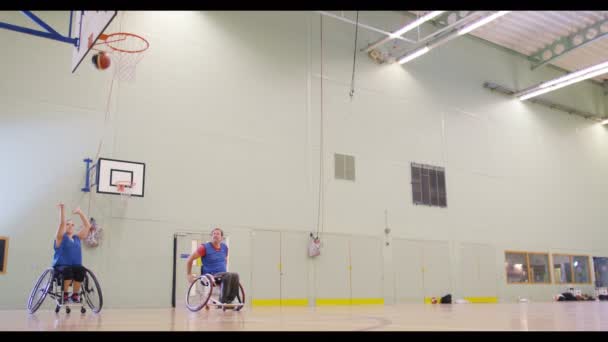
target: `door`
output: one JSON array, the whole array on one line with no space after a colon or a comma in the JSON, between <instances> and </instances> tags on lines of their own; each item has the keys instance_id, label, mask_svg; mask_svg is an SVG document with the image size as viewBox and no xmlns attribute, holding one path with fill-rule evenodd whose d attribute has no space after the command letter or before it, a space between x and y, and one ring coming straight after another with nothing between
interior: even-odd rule
<instances>
[{"instance_id":1,"label":"door","mask_svg":"<svg viewBox=\"0 0 608 342\"><path fill-rule=\"evenodd\" d=\"M309 241L309 237L306 233L294 232L281 232L281 251L280 253L281 305L308 305L308 283L309 279L308 274L309 271L307 250Z\"/></svg>"},{"instance_id":2,"label":"door","mask_svg":"<svg viewBox=\"0 0 608 342\"><path fill-rule=\"evenodd\" d=\"M479 275L479 297L489 297L496 298L498 295L498 280L496 257L496 248L490 245L478 245Z\"/></svg>"},{"instance_id":3,"label":"door","mask_svg":"<svg viewBox=\"0 0 608 342\"><path fill-rule=\"evenodd\" d=\"M440 297L452 292L451 291L450 261L449 250L449 245L447 241L425 241L423 244L423 280L425 297Z\"/></svg>"},{"instance_id":4,"label":"door","mask_svg":"<svg viewBox=\"0 0 608 342\"><path fill-rule=\"evenodd\" d=\"M243 287L245 292L245 305L248 306L251 304L251 271L253 262L251 252L251 232L243 230L236 230L230 232L226 242L229 246L227 271L238 273L239 277L239 280Z\"/></svg>"},{"instance_id":5,"label":"door","mask_svg":"<svg viewBox=\"0 0 608 342\"><path fill-rule=\"evenodd\" d=\"M351 304L351 288L349 246L349 238L345 236L323 234L321 237L321 254L313 259L315 263L316 304L318 305L347 304Z\"/></svg>"},{"instance_id":6,"label":"door","mask_svg":"<svg viewBox=\"0 0 608 342\"><path fill-rule=\"evenodd\" d=\"M479 296L480 289L479 278L479 267L480 269L477 244L467 243L462 243L460 247L459 275L461 282L461 289L463 297L475 297Z\"/></svg>"},{"instance_id":7,"label":"door","mask_svg":"<svg viewBox=\"0 0 608 342\"><path fill-rule=\"evenodd\" d=\"M460 250L460 263L459 272L461 279L463 297L467 298L474 297L487 299L497 297L498 287L496 269L496 256L494 247L489 245L474 243L462 243Z\"/></svg>"},{"instance_id":8,"label":"door","mask_svg":"<svg viewBox=\"0 0 608 342\"><path fill-rule=\"evenodd\" d=\"M185 307L185 296L189 285L186 279L186 260L196 249L201 243L208 240L209 233L176 233L174 236L174 241L175 253L174 258L175 262L174 267L175 276L174 287L174 299L173 301L178 308ZM193 274L200 275L200 267L201 263L200 259L193 261L192 272Z\"/></svg>"},{"instance_id":9,"label":"door","mask_svg":"<svg viewBox=\"0 0 608 342\"><path fill-rule=\"evenodd\" d=\"M422 242L395 238L393 241L393 264L395 284L395 294L397 303L404 302L409 302L422 303L424 299L423 268L423 247Z\"/></svg>"},{"instance_id":10,"label":"door","mask_svg":"<svg viewBox=\"0 0 608 342\"><path fill-rule=\"evenodd\" d=\"M383 288L383 267L382 242L380 238L359 236L353 236L350 240L351 275L352 299L352 304L380 304L384 303Z\"/></svg>"},{"instance_id":11,"label":"door","mask_svg":"<svg viewBox=\"0 0 608 342\"><path fill-rule=\"evenodd\" d=\"M255 230L252 234L252 285L251 296L253 305L276 305L280 304L281 293L280 270L280 247L281 237L279 232L273 231Z\"/></svg>"}]
</instances>

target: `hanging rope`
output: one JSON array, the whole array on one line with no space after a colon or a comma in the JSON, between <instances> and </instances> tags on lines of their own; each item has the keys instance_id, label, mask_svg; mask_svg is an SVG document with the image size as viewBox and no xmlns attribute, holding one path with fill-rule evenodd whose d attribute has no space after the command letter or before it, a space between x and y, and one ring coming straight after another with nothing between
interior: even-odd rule
<instances>
[{"instance_id":1,"label":"hanging rope","mask_svg":"<svg viewBox=\"0 0 608 342\"><path fill-rule=\"evenodd\" d=\"M357 11L356 14L355 35L354 49L353 56L353 67L352 72L351 87L349 95L351 96L351 102L354 95L355 68L356 64L357 46L358 27L359 17L359 11Z\"/></svg>"},{"instance_id":2,"label":"hanging rope","mask_svg":"<svg viewBox=\"0 0 608 342\"><path fill-rule=\"evenodd\" d=\"M105 135L107 130L108 124L110 121L111 103L114 85L116 78L116 73L113 72L110 86L107 97L106 104L104 119L104 123L103 128L95 157L92 162L96 164L99 159L102 147L105 139ZM92 191L88 193L89 195L87 213L87 215L91 216L91 207L93 200L93 193ZM122 32L122 28L124 19L124 12L121 12L120 18L118 22L119 24L119 32ZM78 202L81 203L83 198L86 194L85 192Z\"/></svg>"},{"instance_id":3,"label":"hanging rope","mask_svg":"<svg viewBox=\"0 0 608 342\"><path fill-rule=\"evenodd\" d=\"M319 235L319 231L323 231L323 221L321 211L323 207L322 204L323 200L324 166L324 153L323 148L324 142L323 135L324 137L323 126L323 59L323 15L320 15L320 163L319 186L318 202L317 233L317 238Z\"/></svg>"}]
</instances>

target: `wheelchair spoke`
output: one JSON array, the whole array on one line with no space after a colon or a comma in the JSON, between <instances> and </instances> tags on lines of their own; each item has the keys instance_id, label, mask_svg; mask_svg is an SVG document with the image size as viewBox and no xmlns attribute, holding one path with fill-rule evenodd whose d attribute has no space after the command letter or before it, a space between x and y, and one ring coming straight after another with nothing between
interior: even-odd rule
<instances>
[{"instance_id":1,"label":"wheelchair spoke","mask_svg":"<svg viewBox=\"0 0 608 342\"><path fill-rule=\"evenodd\" d=\"M85 268L85 277L83 285L83 293L85 301L94 313L98 313L101 309L103 304L103 298L100 286L94 274L89 270Z\"/></svg>"},{"instance_id":2,"label":"wheelchair spoke","mask_svg":"<svg viewBox=\"0 0 608 342\"><path fill-rule=\"evenodd\" d=\"M30 313L34 313L40 306L46 297L52 284L54 272L53 268L47 268L42 274L36 282L34 287L32 290L28 299L27 308Z\"/></svg>"},{"instance_id":3,"label":"wheelchair spoke","mask_svg":"<svg viewBox=\"0 0 608 342\"><path fill-rule=\"evenodd\" d=\"M204 307L207 303L211 295L212 290L209 279L205 275L195 280L188 288L186 295L186 305L189 310L193 311L197 311Z\"/></svg>"}]
</instances>

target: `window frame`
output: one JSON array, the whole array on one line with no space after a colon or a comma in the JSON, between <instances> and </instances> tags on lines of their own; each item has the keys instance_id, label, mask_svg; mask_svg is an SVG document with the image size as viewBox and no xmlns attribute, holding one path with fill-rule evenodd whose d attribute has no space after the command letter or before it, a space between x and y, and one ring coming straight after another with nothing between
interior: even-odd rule
<instances>
[{"instance_id":1,"label":"window frame","mask_svg":"<svg viewBox=\"0 0 608 342\"><path fill-rule=\"evenodd\" d=\"M569 257L571 276L572 274L572 281L563 283L558 281L555 276L555 284L561 285L565 284L569 284L590 285L594 283L591 276L591 260L589 255L579 254L555 253L551 253L551 272L554 273L554 265L553 261L555 256L565 256ZM579 282L575 281L576 275L574 271L574 257L582 257L586 258L587 262L587 276L588 282Z\"/></svg>"},{"instance_id":2,"label":"window frame","mask_svg":"<svg viewBox=\"0 0 608 342\"><path fill-rule=\"evenodd\" d=\"M0 236L0 240L6 241L4 243L4 252L2 268L0 271L0 275L1 273L2 275L7 273L8 258L9 238L8 236Z\"/></svg>"},{"instance_id":3,"label":"window frame","mask_svg":"<svg viewBox=\"0 0 608 342\"><path fill-rule=\"evenodd\" d=\"M526 278L527 278L525 282L514 282L510 281L508 276L506 267L504 269L507 285L548 285L553 284L553 279L552 268L553 266L552 261L551 254L547 252L521 251L517 250L505 250L504 255L505 263L507 263L507 254L524 254L526 263ZM543 255L547 256L548 268L549 282L537 282L533 279L531 270L530 255Z\"/></svg>"}]
</instances>

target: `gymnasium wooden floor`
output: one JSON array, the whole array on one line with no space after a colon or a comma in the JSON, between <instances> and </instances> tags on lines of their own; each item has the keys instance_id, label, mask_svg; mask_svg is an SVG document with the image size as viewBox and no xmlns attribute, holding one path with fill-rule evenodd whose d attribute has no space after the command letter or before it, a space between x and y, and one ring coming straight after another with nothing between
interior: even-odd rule
<instances>
[{"instance_id":1,"label":"gymnasium wooden floor","mask_svg":"<svg viewBox=\"0 0 608 342\"><path fill-rule=\"evenodd\" d=\"M608 302L551 302L547 303L453 304L436 305L424 304L407 304L376 306L369 305L359 306L287 307L246 307L240 312L214 310L191 313L186 308L166 309L103 309L98 315L88 312L82 316L77 309L67 316L64 311L58 314L44 307L31 316L24 310L0 310L0 331L189 331L439 331L533 331L582 330L587 331L608 330Z\"/></svg>"}]
</instances>

